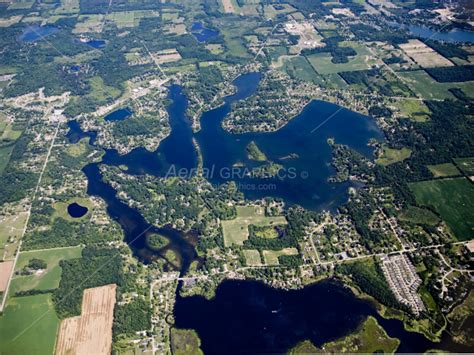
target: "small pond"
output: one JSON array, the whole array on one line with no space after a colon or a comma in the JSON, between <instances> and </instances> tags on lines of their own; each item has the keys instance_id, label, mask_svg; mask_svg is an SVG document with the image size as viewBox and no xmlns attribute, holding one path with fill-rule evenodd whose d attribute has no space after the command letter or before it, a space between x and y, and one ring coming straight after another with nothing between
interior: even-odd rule
<instances>
[{"instance_id":1,"label":"small pond","mask_svg":"<svg viewBox=\"0 0 474 355\"><path fill-rule=\"evenodd\" d=\"M88 208L80 205L78 203L74 202L67 206L68 213L71 217L76 218L80 218L84 216L88 212Z\"/></svg>"}]
</instances>

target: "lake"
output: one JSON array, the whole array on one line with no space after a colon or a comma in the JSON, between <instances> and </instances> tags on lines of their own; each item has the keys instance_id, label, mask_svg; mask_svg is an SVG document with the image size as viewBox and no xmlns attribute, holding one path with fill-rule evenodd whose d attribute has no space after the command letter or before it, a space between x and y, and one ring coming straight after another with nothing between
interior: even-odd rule
<instances>
[{"instance_id":1,"label":"lake","mask_svg":"<svg viewBox=\"0 0 474 355\"><path fill-rule=\"evenodd\" d=\"M210 39L216 37L219 33L219 31L215 30L209 29L203 26L204 25L198 22L193 23L193 24L191 28L191 32L199 42L205 42Z\"/></svg>"},{"instance_id":2,"label":"lake","mask_svg":"<svg viewBox=\"0 0 474 355\"><path fill-rule=\"evenodd\" d=\"M455 28L449 31L444 32L431 29L427 27L416 25L405 25L394 22L386 22L391 26L405 29L413 35L424 39L428 39L441 41L453 43L474 43L474 32L465 30L459 28Z\"/></svg>"},{"instance_id":3,"label":"lake","mask_svg":"<svg viewBox=\"0 0 474 355\"><path fill-rule=\"evenodd\" d=\"M114 111L106 115L104 118L105 121L121 121L129 117L133 114L132 110L128 107L126 107Z\"/></svg>"},{"instance_id":4,"label":"lake","mask_svg":"<svg viewBox=\"0 0 474 355\"><path fill-rule=\"evenodd\" d=\"M303 289L287 291L270 287L260 282L252 281L226 280L218 286L215 298L209 301L200 296L182 297L178 295L174 308L175 326L179 328L196 330L201 340L201 347L205 354L254 353L285 353L299 342L309 339L318 347L351 333L369 316L374 316L391 337L397 337L401 342L397 352L422 352L434 348L458 351L469 351L466 347L453 344L446 332L441 344L433 343L420 334L406 331L401 321L394 319L389 320L381 317L372 303L358 298L347 288L342 283L331 280L326 280L307 286Z\"/></svg>"},{"instance_id":5,"label":"lake","mask_svg":"<svg viewBox=\"0 0 474 355\"><path fill-rule=\"evenodd\" d=\"M258 86L261 74L251 73L239 77L234 83L238 89L236 94L225 98L225 105L205 113L201 117L201 130L196 135L203 157L204 168L213 172L210 181L217 184L229 181L235 181L247 199L257 199L269 196L284 199L289 205L296 204L314 210L334 210L348 199L347 190L353 183L328 183L328 178L335 173L330 165L332 157L331 149L326 140L331 137L338 143L345 144L371 159L374 150L367 145L371 138L383 141L384 137L373 119L327 102L314 101L307 105L301 113L278 131L269 133L232 134L222 129L222 120L231 112L232 103L252 95ZM244 175L248 170L262 165L248 159L246 147L251 141L255 142L269 160L283 166L280 176L265 178ZM236 174L227 174L231 170ZM321 127L313 132L316 126Z\"/></svg>"},{"instance_id":6,"label":"lake","mask_svg":"<svg viewBox=\"0 0 474 355\"><path fill-rule=\"evenodd\" d=\"M48 26L30 25L25 28L22 33L18 38L20 41L25 42L34 42L40 39L51 35L59 31L59 29L53 26Z\"/></svg>"}]
</instances>

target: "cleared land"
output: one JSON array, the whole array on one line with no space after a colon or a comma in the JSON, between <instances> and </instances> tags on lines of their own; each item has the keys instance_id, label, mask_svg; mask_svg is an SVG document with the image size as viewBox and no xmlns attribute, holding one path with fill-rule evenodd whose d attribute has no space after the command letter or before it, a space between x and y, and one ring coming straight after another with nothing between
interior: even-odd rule
<instances>
[{"instance_id":1,"label":"cleared land","mask_svg":"<svg viewBox=\"0 0 474 355\"><path fill-rule=\"evenodd\" d=\"M278 250L264 250L263 253L264 260L266 265L270 265L271 266L275 265L279 265L279 259L277 259L281 256L292 255L298 255L298 250L295 248L284 248L286 249Z\"/></svg>"},{"instance_id":2,"label":"cleared land","mask_svg":"<svg viewBox=\"0 0 474 355\"><path fill-rule=\"evenodd\" d=\"M332 62L332 57L330 53L319 53L307 56L308 60L318 74L333 74L342 72L366 70L371 68L371 67L379 62L376 58L373 57L365 46L359 43L353 42L343 42L340 46L351 47L357 52L357 56L349 57L348 63L340 63L336 64Z\"/></svg>"},{"instance_id":3,"label":"cleared land","mask_svg":"<svg viewBox=\"0 0 474 355\"><path fill-rule=\"evenodd\" d=\"M262 264L260 254L258 250L243 250L243 252L246 262L247 266L261 266Z\"/></svg>"},{"instance_id":4,"label":"cleared land","mask_svg":"<svg viewBox=\"0 0 474 355\"><path fill-rule=\"evenodd\" d=\"M410 188L415 196L416 200L420 205L431 206L441 217L451 229L458 240L468 240L474 238L474 185L465 178L450 178L420 182L409 184Z\"/></svg>"},{"instance_id":5,"label":"cleared land","mask_svg":"<svg viewBox=\"0 0 474 355\"><path fill-rule=\"evenodd\" d=\"M419 65L425 68L454 66L454 64L450 61L419 40L417 39L411 39L407 43L399 45L402 50Z\"/></svg>"},{"instance_id":6,"label":"cleared land","mask_svg":"<svg viewBox=\"0 0 474 355\"><path fill-rule=\"evenodd\" d=\"M0 317L0 345L2 354L50 354L54 353L54 347L59 321L54 310L51 294L40 294L40 295L10 298L4 312ZM33 322L41 317L41 321L34 323Z\"/></svg>"},{"instance_id":7,"label":"cleared land","mask_svg":"<svg viewBox=\"0 0 474 355\"><path fill-rule=\"evenodd\" d=\"M417 224L436 225L440 222L439 217L431 211L427 209L421 208L414 206L408 206L399 216L400 220L409 222Z\"/></svg>"},{"instance_id":8,"label":"cleared land","mask_svg":"<svg viewBox=\"0 0 474 355\"><path fill-rule=\"evenodd\" d=\"M454 159L455 162L457 166L461 171L467 175L474 175L474 157L469 157L471 158L458 158Z\"/></svg>"},{"instance_id":9,"label":"cleared land","mask_svg":"<svg viewBox=\"0 0 474 355\"><path fill-rule=\"evenodd\" d=\"M62 270L58 263L62 260L67 260L81 257L82 247L79 246L75 247L71 247L34 251L22 252L19 256L15 271L18 272L22 270L32 259L38 259L43 260L47 263L47 268L26 276L17 276L13 278L10 289L10 294L13 295L19 291L24 291L32 289L37 290L49 290L56 289L59 285Z\"/></svg>"},{"instance_id":10,"label":"cleared land","mask_svg":"<svg viewBox=\"0 0 474 355\"><path fill-rule=\"evenodd\" d=\"M461 174L454 164L450 163L444 163L442 164L432 165L428 165L427 167L433 175L435 177L446 177L457 176Z\"/></svg>"},{"instance_id":11,"label":"cleared land","mask_svg":"<svg viewBox=\"0 0 474 355\"><path fill-rule=\"evenodd\" d=\"M399 150L397 149L393 149L386 146L383 146L382 154L376 161L376 163L381 165L386 166L402 161L410 157L411 153L411 149L405 147Z\"/></svg>"},{"instance_id":12,"label":"cleared land","mask_svg":"<svg viewBox=\"0 0 474 355\"><path fill-rule=\"evenodd\" d=\"M412 100L406 99L408 100L399 100L396 105L399 110L401 116L409 118L417 122L423 122L427 121L430 117L431 112L427 106L420 100Z\"/></svg>"},{"instance_id":13,"label":"cleared land","mask_svg":"<svg viewBox=\"0 0 474 355\"><path fill-rule=\"evenodd\" d=\"M283 225L287 223L286 219L282 216L274 217L269 217L265 216L263 208L252 206L237 206L237 216L235 219L231 220L222 221L221 224L223 232L225 246L236 245L243 245L243 242L248 239L249 236L248 225L263 226L270 226Z\"/></svg>"},{"instance_id":14,"label":"cleared land","mask_svg":"<svg viewBox=\"0 0 474 355\"><path fill-rule=\"evenodd\" d=\"M235 13L235 9L233 4L232 1L233 0L221 0L222 5L224 10L224 13Z\"/></svg>"},{"instance_id":15,"label":"cleared land","mask_svg":"<svg viewBox=\"0 0 474 355\"><path fill-rule=\"evenodd\" d=\"M451 88L457 88L462 90L469 98L474 98L474 84L472 81L448 83L440 83L436 81L427 73L423 70L411 71L399 72L397 73L409 87L413 91L420 97L424 99L435 99L439 100L450 99L454 100L455 98L453 94L448 90Z\"/></svg>"},{"instance_id":16,"label":"cleared land","mask_svg":"<svg viewBox=\"0 0 474 355\"><path fill-rule=\"evenodd\" d=\"M56 348L56 354L106 354L111 352L112 340L112 334L113 312L116 299L116 284L110 284L105 286L87 289L84 291L81 316L64 319L61 323Z\"/></svg>"},{"instance_id":17,"label":"cleared land","mask_svg":"<svg viewBox=\"0 0 474 355\"><path fill-rule=\"evenodd\" d=\"M26 219L28 215L26 212L20 212L16 215L0 216L0 260L7 260L13 258L16 247L21 236L25 225Z\"/></svg>"},{"instance_id":18,"label":"cleared land","mask_svg":"<svg viewBox=\"0 0 474 355\"><path fill-rule=\"evenodd\" d=\"M191 329L183 329L171 328L171 347L173 355L186 355L190 354L197 355L202 355L203 353L200 348L201 342L199 337L195 330Z\"/></svg>"},{"instance_id":19,"label":"cleared land","mask_svg":"<svg viewBox=\"0 0 474 355\"><path fill-rule=\"evenodd\" d=\"M0 262L0 293L4 293L7 287L8 282L12 269L14 265L14 261L12 260L10 261Z\"/></svg>"},{"instance_id":20,"label":"cleared land","mask_svg":"<svg viewBox=\"0 0 474 355\"><path fill-rule=\"evenodd\" d=\"M451 331L453 332L455 341L465 344L474 344L474 333L472 329L472 320L474 316L474 292L472 289L469 294L466 298L461 304L454 308L452 312L448 315L448 319L451 324Z\"/></svg>"}]
</instances>

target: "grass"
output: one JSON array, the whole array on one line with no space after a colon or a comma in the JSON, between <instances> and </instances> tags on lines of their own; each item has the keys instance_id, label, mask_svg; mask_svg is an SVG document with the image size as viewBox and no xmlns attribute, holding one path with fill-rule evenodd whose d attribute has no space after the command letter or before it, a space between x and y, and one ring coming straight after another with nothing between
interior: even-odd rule
<instances>
[{"instance_id":1,"label":"grass","mask_svg":"<svg viewBox=\"0 0 474 355\"><path fill-rule=\"evenodd\" d=\"M296 79L312 82L319 83L321 82L321 78L315 71L311 65L305 57L301 56L296 56L284 61L284 70L292 77Z\"/></svg>"},{"instance_id":2,"label":"grass","mask_svg":"<svg viewBox=\"0 0 474 355\"><path fill-rule=\"evenodd\" d=\"M0 175L2 174L10 159L10 156L12 151L14 147L14 145L9 145L11 146L1 147L0 150Z\"/></svg>"},{"instance_id":3,"label":"grass","mask_svg":"<svg viewBox=\"0 0 474 355\"><path fill-rule=\"evenodd\" d=\"M430 206L437 212L450 228L458 240L468 240L474 238L474 186L465 178L450 178L445 179L417 182L409 185L411 190L415 196L417 203L424 206Z\"/></svg>"},{"instance_id":4,"label":"grass","mask_svg":"<svg viewBox=\"0 0 474 355\"><path fill-rule=\"evenodd\" d=\"M292 247L291 248L287 248L280 250L264 250L263 253L265 264L270 266L279 265L279 257L285 255L298 255L298 251L296 248Z\"/></svg>"},{"instance_id":5,"label":"grass","mask_svg":"<svg viewBox=\"0 0 474 355\"><path fill-rule=\"evenodd\" d=\"M474 98L474 87L473 82L468 81L460 83L440 83L436 81L423 70L417 70L415 71L409 71L397 73L410 88L414 92L420 97L424 99L436 99L440 100L449 99L456 99L449 91L450 88L460 88L465 94L471 98Z\"/></svg>"},{"instance_id":6,"label":"grass","mask_svg":"<svg viewBox=\"0 0 474 355\"><path fill-rule=\"evenodd\" d=\"M21 236L26 220L27 216L27 212L19 212L17 215L5 216L0 217L0 251L2 255L5 248L6 243L10 240L17 241ZM7 253L5 259L9 259L11 253ZM13 252L16 248L6 248ZM10 242L9 245L14 245L16 242Z\"/></svg>"},{"instance_id":7,"label":"grass","mask_svg":"<svg viewBox=\"0 0 474 355\"><path fill-rule=\"evenodd\" d=\"M258 250L243 250L243 254L245 258L247 267L248 266L261 266L262 264L260 254Z\"/></svg>"},{"instance_id":8,"label":"grass","mask_svg":"<svg viewBox=\"0 0 474 355\"><path fill-rule=\"evenodd\" d=\"M236 245L243 245L243 242L248 239L249 236L248 225L263 226L267 226L282 225L287 223L286 219L282 216L274 217L266 217L263 210L261 207L249 206L237 206L237 217L232 220L226 220L221 222L223 233L225 246Z\"/></svg>"},{"instance_id":9,"label":"grass","mask_svg":"<svg viewBox=\"0 0 474 355\"><path fill-rule=\"evenodd\" d=\"M15 276L12 280L10 291L12 296L19 291L24 291L32 289L39 290L49 290L56 289L59 285L62 270L59 265L60 260L67 260L81 257L81 252L83 248L80 246L71 247L56 249L22 252L19 257L15 271L21 271L28 263L33 258L44 260L47 265L47 270L39 275L19 276Z\"/></svg>"},{"instance_id":10,"label":"grass","mask_svg":"<svg viewBox=\"0 0 474 355\"><path fill-rule=\"evenodd\" d=\"M254 236L258 238L273 239L278 238L279 236L279 234L275 227L271 226L272 227L264 227L261 229L254 231Z\"/></svg>"},{"instance_id":11,"label":"grass","mask_svg":"<svg viewBox=\"0 0 474 355\"><path fill-rule=\"evenodd\" d=\"M361 353L376 353L380 352L387 353L394 353L400 343L399 339L390 338L374 317L369 316L367 320L359 327L358 331L341 339L325 344L324 347L325 352L330 353L340 353L344 352Z\"/></svg>"},{"instance_id":12,"label":"grass","mask_svg":"<svg viewBox=\"0 0 474 355\"><path fill-rule=\"evenodd\" d=\"M32 296L10 298L3 314L0 318L0 335L1 355L26 354L53 354L59 321L54 310L51 294L43 294ZM35 322L33 321L40 319L41 316L41 321Z\"/></svg>"},{"instance_id":13,"label":"grass","mask_svg":"<svg viewBox=\"0 0 474 355\"><path fill-rule=\"evenodd\" d=\"M204 354L200 348L201 342L198 335L195 330L189 329L183 329L171 328L171 349L173 355L184 355L193 354L193 355Z\"/></svg>"},{"instance_id":14,"label":"grass","mask_svg":"<svg viewBox=\"0 0 474 355\"><path fill-rule=\"evenodd\" d=\"M353 42L344 42L340 45L344 46L351 47L357 52L357 56L349 57L348 63L341 63L335 64L331 62L332 56L328 53L319 53L307 56L308 60L316 72L320 74L332 74L349 71L355 71L366 70L377 63L377 60L372 58L366 47L361 44Z\"/></svg>"},{"instance_id":15,"label":"grass","mask_svg":"<svg viewBox=\"0 0 474 355\"><path fill-rule=\"evenodd\" d=\"M397 104L398 109L400 110L400 114L405 117L409 118L417 122L423 122L427 121L430 117L431 112L427 106L420 100L416 100L407 99L403 100L399 100Z\"/></svg>"},{"instance_id":16,"label":"grass","mask_svg":"<svg viewBox=\"0 0 474 355\"><path fill-rule=\"evenodd\" d=\"M103 80L100 76L97 76L90 78L89 83L91 86L91 92L87 95L99 102L106 102L110 101L119 97L121 93L119 89L109 86L105 85Z\"/></svg>"},{"instance_id":17,"label":"grass","mask_svg":"<svg viewBox=\"0 0 474 355\"><path fill-rule=\"evenodd\" d=\"M68 221L75 222L90 218L91 214L93 210L94 206L92 202L89 198L85 197L76 197L64 202L56 202L53 206L55 210L52 217L53 219L58 218L62 218ZM88 208L88 212L83 216L79 218L74 218L70 216L67 210L69 204L73 203L73 201L84 207Z\"/></svg>"},{"instance_id":18,"label":"grass","mask_svg":"<svg viewBox=\"0 0 474 355\"><path fill-rule=\"evenodd\" d=\"M444 163L442 164L432 165L428 165L427 167L433 175L435 177L447 177L456 176L460 175L460 172L453 163Z\"/></svg>"},{"instance_id":19,"label":"grass","mask_svg":"<svg viewBox=\"0 0 474 355\"><path fill-rule=\"evenodd\" d=\"M422 224L434 226L438 224L440 221L439 217L431 211L427 209L421 208L414 206L410 206L403 210L399 217L400 220L417 224Z\"/></svg>"},{"instance_id":20,"label":"grass","mask_svg":"<svg viewBox=\"0 0 474 355\"><path fill-rule=\"evenodd\" d=\"M470 157L468 158L458 158L454 159L455 162L458 168L464 173L469 176L474 175L474 157Z\"/></svg>"},{"instance_id":21,"label":"grass","mask_svg":"<svg viewBox=\"0 0 474 355\"><path fill-rule=\"evenodd\" d=\"M404 160L410 157L412 151L408 148L404 147L401 149L392 149L385 145L383 145L382 150L382 154L376 161L376 163L380 165L387 166Z\"/></svg>"}]
</instances>

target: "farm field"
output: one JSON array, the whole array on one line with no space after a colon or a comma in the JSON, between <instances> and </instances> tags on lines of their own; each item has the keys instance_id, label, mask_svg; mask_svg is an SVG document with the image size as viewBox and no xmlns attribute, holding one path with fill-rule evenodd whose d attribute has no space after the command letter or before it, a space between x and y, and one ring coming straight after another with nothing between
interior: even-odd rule
<instances>
[{"instance_id":1,"label":"farm field","mask_svg":"<svg viewBox=\"0 0 474 355\"><path fill-rule=\"evenodd\" d=\"M431 112L427 106L420 100L413 100L407 99L405 100L399 100L396 105L399 110L401 115L405 117L409 118L417 122L423 122L427 121L430 117Z\"/></svg>"},{"instance_id":2,"label":"farm field","mask_svg":"<svg viewBox=\"0 0 474 355\"><path fill-rule=\"evenodd\" d=\"M458 240L468 240L474 238L474 186L465 178L449 178L445 179L418 182L409 184L411 190L415 196L416 200L420 205L429 206L433 207L451 229Z\"/></svg>"},{"instance_id":3,"label":"farm field","mask_svg":"<svg viewBox=\"0 0 474 355\"><path fill-rule=\"evenodd\" d=\"M248 239L249 236L248 225L263 226L270 226L283 225L287 223L286 219L282 216L274 217L269 217L265 216L263 209L259 207L249 206L237 206L237 217L232 220L226 220L221 222L224 238L224 242L225 246L236 245L243 245L243 242Z\"/></svg>"},{"instance_id":4,"label":"farm field","mask_svg":"<svg viewBox=\"0 0 474 355\"><path fill-rule=\"evenodd\" d=\"M439 217L430 210L413 206L409 206L402 212L400 216L399 215L400 220L418 224L437 225L440 221Z\"/></svg>"},{"instance_id":5,"label":"farm field","mask_svg":"<svg viewBox=\"0 0 474 355\"><path fill-rule=\"evenodd\" d=\"M26 354L54 354L54 347L59 321L54 310L51 294L41 294L39 295L10 298L8 302L3 315L0 319L0 353L3 355ZM41 317L41 322L33 322Z\"/></svg>"},{"instance_id":6,"label":"farm field","mask_svg":"<svg viewBox=\"0 0 474 355\"><path fill-rule=\"evenodd\" d=\"M263 255L265 263L265 265L269 265L273 266L275 265L279 265L279 260L277 259L281 256L288 255L298 255L298 252L296 248L284 248L286 249L278 250L265 250L263 251Z\"/></svg>"},{"instance_id":7,"label":"farm field","mask_svg":"<svg viewBox=\"0 0 474 355\"><path fill-rule=\"evenodd\" d=\"M426 167L430 170L434 177L449 177L456 176L460 175L460 172L453 163L444 163L442 164L433 165L429 165Z\"/></svg>"},{"instance_id":8,"label":"farm field","mask_svg":"<svg viewBox=\"0 0 474 355\"><path fill-rule=\"evenodd\" d=\"M81 315L76 317L67 318L62 321L60 326L56 348L56 355L69 354L105 354L111 352L112 340L112 334L113 312L115 304L115 300L116 284L102 286L84 290Z\"/></svg>"},{"instance_id":9,"label":"farm field","mask_svg":"<svg viewBox=\"0 0 474 355\"><path fill-rule=\"evenodd\" d=\"M261 266L262 264L260 254L258 250L244 250L242 251L246 261L247 266Z\"/></svg>"},{"instance_id":10,"label":"farm field","mask_svg":"<svg viewBox=\"0 0 474 355\"><path fill-rule=\"evenodd\" d=\"M469 97L474 98L474 87L473 82L451 83L440 83L434 80L429 74L422 70L417 70L415 71L399 72L397 73L410 88L412 90L423 99L435 99L439 100L450 99L454 99L454 95L449 92L449 88L459 88Z\"/></svg>"},{"instance_id":11,"label":"farm field","mask_svg":"<svg viewBox=\"0 0 474 355\"><path fill-rule=\"evenodd\" d=\"M39 290L49 290L58 288L61 276L61 269L59 265L60 260L67 260L81 257L82 247L78 246L76 247L70 247L37 251L29 251L21 253L18 260L15 271L21 271L28 263L32 259L40 259L45 261L47 265L47 269L43 273L24 276L15 276L12 280L10 291L10 295L14 295L17 291L24 291L32 289Z\"/></svg>"},{"instance_id":12,"label":"farm field","mask_svg":"<svg viewBox=\"0 0 474 355\"><path fill-rule=\"evenodd\" d=\"M328 53L320 53L307 56L308 60L316 72L320 74L332 74L349 71L367 70L373 65L377 64L379 60L372 58L366 47L358 43L350 42L344 42L343 45L348 47L352 47L357 53L357 55L353 57L349 57L349 61L346 63L337 63L339 64L332 63L332 56Z\"/></svg>"},{"instance_id":13,"label":"farm field","mask_svg":"<svg viewBox=\"0 0 474 355\"><path fill-rule=\"evenodd\" d=\"M289 59L285 60L283 66L285 71L291 76L297 79L318 83L322 78L316 73L311 65L308 61L305 56L296 56Z\"/></svg>"},{"instance_id":14,"label":"farm field","mask_svg":"<svg viewBox=\"0 0 474 355\"><path fill-rule=\"evenodd\" d=\"M471 158L458 158L454 159L455 162L457 166L461 171L467 175L474 175L474 157L469 157Z\"/></svg>"}]
</instances>

